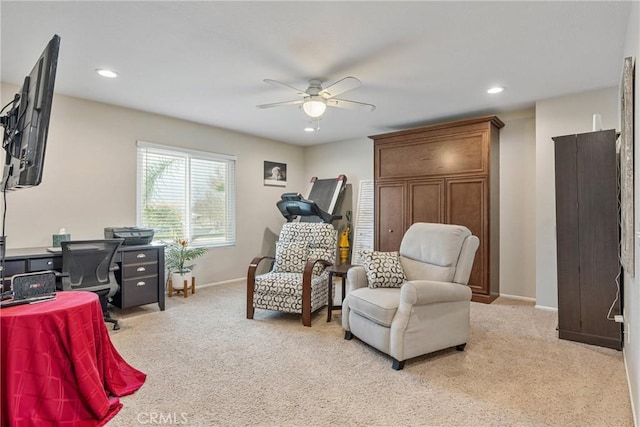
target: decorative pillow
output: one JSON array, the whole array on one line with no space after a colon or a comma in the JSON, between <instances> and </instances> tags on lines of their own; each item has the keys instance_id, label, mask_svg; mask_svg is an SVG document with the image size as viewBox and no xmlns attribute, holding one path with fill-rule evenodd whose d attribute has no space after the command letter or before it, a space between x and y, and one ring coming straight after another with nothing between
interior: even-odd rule
<instances>
[{"instance_id":1,"label":"decorative pillow","mask_svg":"<svg viewBox=\"0 0 640 427\"><path fill-rule=\"evenodd\" d=\"M286 273L303 273L308 257L308 246L306 243L298 242L284 242L278 241L276 244L276 253L273 272Z\"/></svg>"},{"instance_id":2,"label":"decorative pillow","mask_svg":"<svg viewBox=\"0 0 640 427\"><path fill-rule=\"evenodd\" d=\"M365 269L367 276L369 288L390 287L399 287L407 280L397 251L391 252L381 252L369 250L361 250L361 261Z\"/></svg>"}]
</instances>

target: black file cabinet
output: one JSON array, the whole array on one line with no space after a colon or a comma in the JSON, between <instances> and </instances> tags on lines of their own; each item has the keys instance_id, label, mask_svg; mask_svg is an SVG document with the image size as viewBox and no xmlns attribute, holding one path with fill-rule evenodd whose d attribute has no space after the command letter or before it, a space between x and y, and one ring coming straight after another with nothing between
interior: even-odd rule
<instances>
[{"instance_id":1,"label":"black file cabinet","mask_svg":"<svg viewBox=\"0 0 640 427\"><path fill-rule=\"evenodd\" d=\"M115 273L121 290L113 297L112 304L120 308L127 308L162 301L161 310L164 303L164 246L132 246L128 247L122 247L118 263L120 268Z\"/></svg>"}]
</instances>

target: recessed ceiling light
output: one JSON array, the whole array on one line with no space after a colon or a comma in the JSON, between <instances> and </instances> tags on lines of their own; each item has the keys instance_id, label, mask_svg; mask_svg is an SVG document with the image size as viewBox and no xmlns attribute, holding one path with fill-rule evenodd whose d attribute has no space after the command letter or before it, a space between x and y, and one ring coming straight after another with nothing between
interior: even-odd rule
<instances>
[{"instance_id":1,"label":"recessed ceiling light","mask_svg":"<svg viewBox=\"0 0 640 427\"><path fill-rule=\"evenodd\" d=\"M493 87L489 89L488 88L487 93L492 94L502 93L501 92L505 89L502 87Z\"/></svg>"},{"instance_id":2,"label":"recessed ceiling light","mask_svg":"<svg viewBox=\"0 0 640 427\"><path fill-rule=\"evenodd\" d=\"M104 77L111 78L116 78L118 75L118 73L108 69L96 69L96 72L100 75Z\"/></svg>"},{"instance_id":3,"label":"recessed ceiling light","mask_svg":"<svg viewBox=\"0 0 640 427\"><path fill-rule=\"evenodd\" d=\"M316 129L310 126L307 127L305 127L304 130L306 132L314 132L315 130Z\"/></svg>"}]
</instances>

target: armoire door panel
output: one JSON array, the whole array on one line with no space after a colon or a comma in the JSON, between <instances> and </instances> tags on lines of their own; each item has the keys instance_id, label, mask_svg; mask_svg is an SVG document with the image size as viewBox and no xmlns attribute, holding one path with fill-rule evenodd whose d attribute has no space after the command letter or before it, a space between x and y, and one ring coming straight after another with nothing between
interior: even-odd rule
<instances>
[{"instance_id":1,"label":"armoire door panel","mask_svg":"<svg viewBox=\"0 0 640 427\"><path fill-rule=\"evenodd\" d=\"M479 237L480 243L474 262L470 278L469 285L474 292L489 294L488 273L486 267L489 247L486 198L486 178L466 178L464 179L452 179L446 181L447 189L447 207L446 211L447 223L466 226L475 235Z\"/></svg>"},{"instance_id":2,"label":"armoire door panel","mask_svg":"<svg viewBox=\"0 0 640 427\"><path fill-rule=\"evenodd\" d=\"M617 175L610 172L616 170L616 155L613 136L610 144L604 143L601 133L596 132L581 135L578 141L579 147L577 154L577 172L578 206L580 274L581 297L580 301L582 324L582 329L598 336L613 336L620 331L620 324L610 321L605 321L609 307L616 297L616 279L620 271L618 256L618 236ZM611 314L620 314L618 311Z\"/></svg>"},{"instance_id":3,"label":"armoire door panel","mask_svg":"<svg viewBox=\"0 0 640 427\"><path fill-rule=\"evenodd\" d=\"M556 202L556 230L557 252L558 298L558 326L560 331L580 332L580 311L572 308L580 299L579 246L578 231L577 164L577 148L575 135L555 139Z\"/></svg>"},{"instance_id":4,"label":"armoire door panel","mask_svg":"<svg viewBox=\"0 0 640 427\"><path fill-rule=\"evenodd\" d=\"M444 223L445 191L444 180L430 180L428 181L413 181L409 182L409 220L408 225L418 222L437 223Z\"/></svg>"},{"instance_id":5,"label":"armoire door panel","mask_svg":"<svg viewBox=\"0 0 640 427\"><path fill-rule=\"evenodd\" d=\"M376 250L385 251L395 251L399 250L401 240L406 230L405 217L405 191L406 187L405 183L390 183L376 186L376 197L375 204L378 221L376 223Z\"/></svg>"},{"instance_id":6,"label":"armoire door panel","mask_svg":"<svg viewBox=\"0 0 640 427\"><path fill-rule=\"evenodd\" d=\"M441 136L417 140L402 145L382 146L378 147L378 173L381 178L404 177L417 177L427 175L447 175L465 173L486 173L488 159L485 154L487 141L485 132L477 132L461 133L454 136Z\"/></svg>"}]
</instances>

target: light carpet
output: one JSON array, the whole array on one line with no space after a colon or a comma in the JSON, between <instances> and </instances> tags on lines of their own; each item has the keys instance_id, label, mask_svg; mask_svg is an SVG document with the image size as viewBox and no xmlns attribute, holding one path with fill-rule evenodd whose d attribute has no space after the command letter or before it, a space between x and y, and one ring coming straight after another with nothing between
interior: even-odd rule
<instances>
[{"instance_id":1,"label":"light carpet","mask_svg":"<svg viewBox=\"0 0 640 427\"><path fill-rule=\"evenodd\" d=\"M314 314L311 328L303 327L298 315L256 310L255 320L245 319L245 285L238 283L200 288L194 296L167 298L166 310L162 312L154 305L112 313L121 321L121 330L110 332L114 345L128 362L148 375L145 385L133 395L121 398L124 407L108 426L163 425L211 426L632 426L633 422L622 352L558 339L556 330L557 313L537 310L528 302L500 298L490 305L471 303L471 338L464 352L445 350L407 361L403 371L392 371L390 358L356 339L345 341L340 324L340 311L335 311L332 322L326 323L326 308Z\"/></svg>"}]
</instances>

